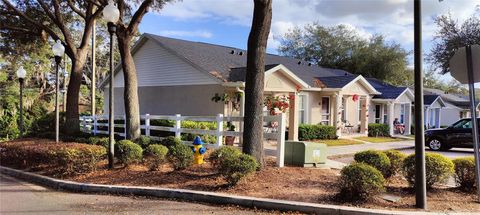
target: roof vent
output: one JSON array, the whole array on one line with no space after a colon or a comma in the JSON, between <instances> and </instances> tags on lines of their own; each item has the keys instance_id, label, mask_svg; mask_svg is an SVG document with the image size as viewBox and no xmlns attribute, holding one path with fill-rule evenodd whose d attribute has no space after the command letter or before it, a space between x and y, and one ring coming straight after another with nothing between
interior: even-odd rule
<instances>
[{"instance_id":1,"label":"roof vent","mask_svg":"<svg viewBox=\"0 0 480 215\"><path fill-rule=\"evenodd\" d=\"M237 54L239 55L243 55L243 51L241 51Z\"/></svg>"},{"instance_id":2,"label":"roof vent","mask_svg":"<svg viewBox=\"0 0 480 215\"><path fill-rule=\"evenodd\" d=\"M235 50L231 50L230 53L231 54L235 54Z\"/></svg>"},{"instance_id":3,"label":"roof vent","mask_svg":"<svg viewBox=\"0 0 480 215\"><path fill-rule=\"evenodd\" d=\"M297 64L300 65L303 63L300 61L299 60Z\"/></svg>"},{"instance_id":4,"label":"roof vent","mask_svg":"<svg viewBox=\"0 0 480 215\"><path fill-rule=\"evenodd\" d=\"M308 66L312 66L312 63L308 63Z\"/></svg>"},{"instance_id":5,"label":"roof vent","mask_svg":"<svg viewBox=\"0 0 480 215\"><path fill-rule=\"evenodd\" d=\"M347 76L348 76L348 73L345 72L344 75Z\"/></svg>"}]
</instances>

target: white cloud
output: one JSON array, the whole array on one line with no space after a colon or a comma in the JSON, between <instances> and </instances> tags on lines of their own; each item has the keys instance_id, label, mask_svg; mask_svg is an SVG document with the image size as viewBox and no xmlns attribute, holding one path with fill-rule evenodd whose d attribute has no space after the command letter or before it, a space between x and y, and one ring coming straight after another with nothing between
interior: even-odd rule
<instances>
[{"instance_id":1,"label":"white cloud","mask_svg":"<svg viewBox=\"0 0 480 215\"><path fill-rule=\"evenodd\" d=\"M210 38L214 35L211 32L202 30L192 31L184 31L168 30L164 30L159 32L160 35L170 37L195 37L206 38Z\"/></svg>"},{"instance_id":2,"label":"white cloud","mask_svg":"<svg viewBox=\"0 0 480 215\"><path fill-rule=\"evenodd\" d=\"M330 26L340 24L347 24L360 32L363 37L368 37L373 34L384 34L388 40L393 40L401 44L408 50L413 50L413 0L274 0L272 26L269 41L269 49L275 49L279 44L277 38L295 26L302 26L317 21L320 25ZM185 0L169 4L161 11L160 15L191 22L201 20L211 20L232 25L250 26L253 9L253 1L239 0ZM422 0L423 30L424 41L431 41L436 29L433 19L436 15L450 13L461 22L479 9L480 0L447 0L440 2L436 0Z\"/></svg>"}]
</instances>

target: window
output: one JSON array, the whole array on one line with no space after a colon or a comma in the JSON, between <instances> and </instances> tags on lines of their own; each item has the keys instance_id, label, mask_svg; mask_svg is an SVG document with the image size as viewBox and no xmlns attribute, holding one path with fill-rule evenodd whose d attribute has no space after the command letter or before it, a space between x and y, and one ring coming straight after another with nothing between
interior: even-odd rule
<instances>
[{"instance_id":1,"label":"window","mask_svg":"<svg viewBox=\"0 0 480 215\"><path fill-rule=\"evenodd\" d=\"M375 123L380 123L381 121L381 105L375 105Z\"/></svg>"},{"instance_id":2,"label":"window","mask_svg":"<svg viewBox=\"0 0 480 215\"><path fill-rule=\"evenodd\" d=\"M359 124L360 124L362 120L361 117L362 113L361 115L362 111L361 105L362 101L361 103L362 100L357 100L357 104L358 116L358 120Z\"/></svg>"},{"instance_id":3,"label":"window","mask_svg":"<svg viewBox=\"0 0 480 215\"><path fill-rule=\"evenodd\" d=\"M386 107L388 107L385 103L383 106L383 123L388 125L389 124L388 119L388 108Z\"/></svg>"},{"instance_id":4,"label":"window","mask_svg":"<svg viewBox=\"0 0 480 215\"><path fill-rule=\"evenodd\" d=\"M304 124L307 123L306 108L307 107L306 102L307 102L306 95L300 95L298 96L299 102L298 100L299 108L298 106L299 116L299 122L300 124Z\"/></svg>"},{"instance_id":5,"label":"window","mask_svg":"<svg viewBox=\"0 0 480 215\"><path fill-rule=\"evenodd\" d=\"M464 119L460 121L459 121L452 125L453 128L470 128L472 127L471 122L471 120L469 119Z\"/></svg>"},{"instance_id":6,"label":"window","mask_svg":"<svg viewBox=\"0 0 480 215\"><path fill-rule=\"evenodd\" d=\"M404 124L405 116L406 108L405 110L406 106L405 108L406 105L405 104L401 104L400 107L400 123L403 124Z\"/></svg>"},{"instance_id":7,"label":"window","mask_svg":"<svg viewBox=\"0 0 480 215\"><path fill-rule=\"evenodd\" d=\"M321 104L321 124L325 125L329 125L330 119L330 97L322 97Z\"/></svg>"}]
</instances>

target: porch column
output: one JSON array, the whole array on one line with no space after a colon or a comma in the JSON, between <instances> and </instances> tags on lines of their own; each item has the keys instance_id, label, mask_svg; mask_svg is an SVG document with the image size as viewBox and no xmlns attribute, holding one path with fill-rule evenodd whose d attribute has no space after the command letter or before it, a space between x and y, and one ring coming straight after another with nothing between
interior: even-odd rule
<instances>
[{"instance_id":1,"label":"porch column","mask_svg":"<svg viewBox=\"0 0 480 215\"><path fill-rule=\"evenodd\" d=\"M342 127L341 129L342 124L341 120L342 110L342 101L343 95L338 93L336 93L334 97L335 101L334 106L334 111L332 112L333 116L333 125L336 129L336 133L338 137L341 137L342 135Z\"/></svg>"},{"instance_id":2,"label":"porch column","mask_svg":"<svg viewBox=\"0 0 480 215\"><path fill-rule=\"evenodd\" d=\"M368 115L369 99L367 95L364 100L360 100L361 110L361 118L360 129L360 133L368 134Z\"/></svg>"},{"instance_id":3,"label":"porch column","mask_svg":"<svg viewBox=\"0 0 480 215\"><path fill-rule=\"evenodd\" d=\"M394 117L394 103L392 102L388 102L387 105L387 121L386 123L389 127L389 132L390 136L394 135L394 129L393 125Z\"/></svg>"},{"instance_id":4,"label":"porch column","mask_svg":"<svg viewBox=\"0 0 480 215\"><path fill-rule=\"evenodd\" d=\"M405 133L406 135L410 135L411 133L412 115L412 111L411 103L409 103L405 105L405 116L406 114L405 121Z\"/></svg>"},{"instance_id":5,"label":"porch column","mask_svg":"<svg viewBox=\"0 0 480 215\"><path fill-rule=\"evenodd\" d=\"M289 125L288 136L288 140L298 141L298 113L297 109L298 105L298 95L295 94L297 93L289 93L290 98L293 98L288 102L290 103L289 112Z\"/></svg>"}]
</instances>

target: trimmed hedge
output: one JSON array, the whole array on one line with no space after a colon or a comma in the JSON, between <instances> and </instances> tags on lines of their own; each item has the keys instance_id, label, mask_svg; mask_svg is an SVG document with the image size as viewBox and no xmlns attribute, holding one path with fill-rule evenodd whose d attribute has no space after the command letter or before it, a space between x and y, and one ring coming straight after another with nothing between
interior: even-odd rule
<instances>
[{"instance_id":1,"label":"trimmed hedge","mask_svg":"<svg viewBox=\"0 0 480 215\"><path fill-rule=\"evenodd\" d=\"M91 172L95 170L98 162L104 159L106 152L105 148L98 146L85 144L71 143L59 143L39 141L31 141L29 142L5 142L0 144L1 151L0 162L4 165L12 166L22 168L26 168L35 169L39 168L52 171L56 174L66 175Z\"/></svg>"},{"instance_id":2,"label":"trimmed hedge","mask_svg":"<svg viewBox=\"0 0 480 215\"><path fill-rule=\"evenodd\" d=\"M432 186L438 183L442 183L446 181L454 172L454 165L452 161L446 157L440 154L432 153L425 153L426 167L426 182L427 188L432 188ZM415 181L415 154L411 154L405 158L404 163L402 167L404 176L413 188Z\"/></svg>"},{"instance_id":3,"label":"trimmed hedge","mask_svg":"<svg viewBox=\"0 0 480 215\"><path fill-rule=\"evenodd\" d=\"M182 144L175 144L177 145L170 146L169 149L169 153L168 157L171 162L173 165L175 170L182 170L187 168L188 167L193 164L194 158L194 154L192 150L189 146Z\"/></svg>"},{"instance_id":4,"label":"trimmed hedge","mask_svg":"<svg viewBox=\"0 0 480 215\"><path fill-rule=\"evenodd\" d=\"M153 144L148 146L144 152L144 160L147 165L148 165L150 170L152 171L157 169L165 160L166 156L168 152L168 148L162 145L157 144Z\"/></svg>"},{"instance_id":5,"label":"trimmed hedge","mask_svg":"<svg viewBox=\"0 0 480 215\"><path fill-rule=\"evenodd\" d=\"M209 157L210 162L211 162L214 167L219 167L220 163L222 163L226 158L238 156L242 154L242 152L237 148L233 146L223 146L218 149L215 150Z\"/></svg>"},{"instance_id":6,"label":"trimmed hedge","mask_svg":"<svg viewBox=\"0 0 480 215\"><path fill-rule=\"evenodd\" d=\"M154 142L151 138L147 136L141 135L139 138L134 141L135 143L139 145L144 149L148 147L148 146Z\"/></svg>"},{"instance_id":7,"label":"trimmed hedge","mask_svg":"<svg viewBox=\"0 0 480 215\"><path fill-rule=\"evenodd\" d=\"M462 158L458 158L453 160L455 172L455 180L458 186L463 189L466 190L472 190L475 185L476 181L475 176L475 161L474 157L466 157Z\"/></svg>"},{"instance_id":8,"label":"trimmed hedge","mask_svg":"<svg viewBox=\"0 0 480 215\"><path fill-rule=\"evenodd\" d=\"M344 199L353 200L365 200L370 198L377 194L382 192L385 190L384 186L385 180L380 171L373 167L367 164L363 163L355 163L345 167L341 170L340 185L340 194Z\"/></svg>"},{"instance_id":9,"label":"trimmed hedge","mask_svg":"<svg viewBox=\"0 0 480 215\"><path fill-rule=\"evenodd\" d=\"M115 155L118 159L123 165L127 166L131 164L140 162L142 160L142 156L143 150L138 144L136 144L129 140L122 140L115 144Z\"/></svg>"},{"instance_id":10,"label":"trimmed hedge","mask_svg":"<svg viewBox=\"0 0 480 215\"><path fill-rule=\"evenodd\" d=\"M181 144L181 142L180 138L177 138L173 136L170 136L165 138L161 140L160 139L160 144L161 144L167 147L170 147Z\"/></svg>"},{"instance_id":11,"label":"trimmed hedge","mask_svg":"<svg viewBox=\"0 0 480 215\"><path fill-rule=\"evenodd\" d=\"M388 150L383 153L389 158L390 162L391 165L386 174L386 178L389 178L396 175L398 173L399 173L403 164L404 159L406 158L406 154L403 153L397 150Z\"/></svg>"},{"instance_id":12,"label":"trimmed hedge","mask_svg":"<svg viewBox=\"0 0 480 215\"><path fill-rule=\"evenodd\" d=\"M336 134L336 128L333 126L319 125L315 125L301 124L299 127L299 140L303 141L304 140L325 139L336 139L338 138Z\"/></svg>"},{"instance_id":13,"label":"trimmed hedge","mask_svg":"<svg viewBox=\"0 0 480 215\"><path fill-rule=\"evenodd\" d=\"M219 166L219 170L221 174L222 174L229 185L233 185L237 184L240 180L249 174L255 172L259 165L254 157L246 154L242 154L234 156L228 156L221 160Z\"/></svg>"},{"instance_id":14,"label":"trimmed hedge","mask_svg":"<svg viewBox=\"0 0 480 215\"><path fill-rule=\"evenodd\" d=\"M372 137L376 137L381 136L388 137L390 136L389 131L389 125L376 123L372 123L368 125L368 136Z\"/></svg>"},{"instance_id":15,"label":"trimmed hedge","mask_svg":"<svg viewBox=\"0 0 480 215\"><path fill-rule=\"evenodd\" d=\"M367 151L362 151L355 154L354 156L354 160L359 163L364 163L369 165L375 168L381 172L384 177L386 177L387 176L389 172L391 167L391 163L389 157L384 153L380 151L372 150L365 150Z\"/></svg>"}]
</instances>

